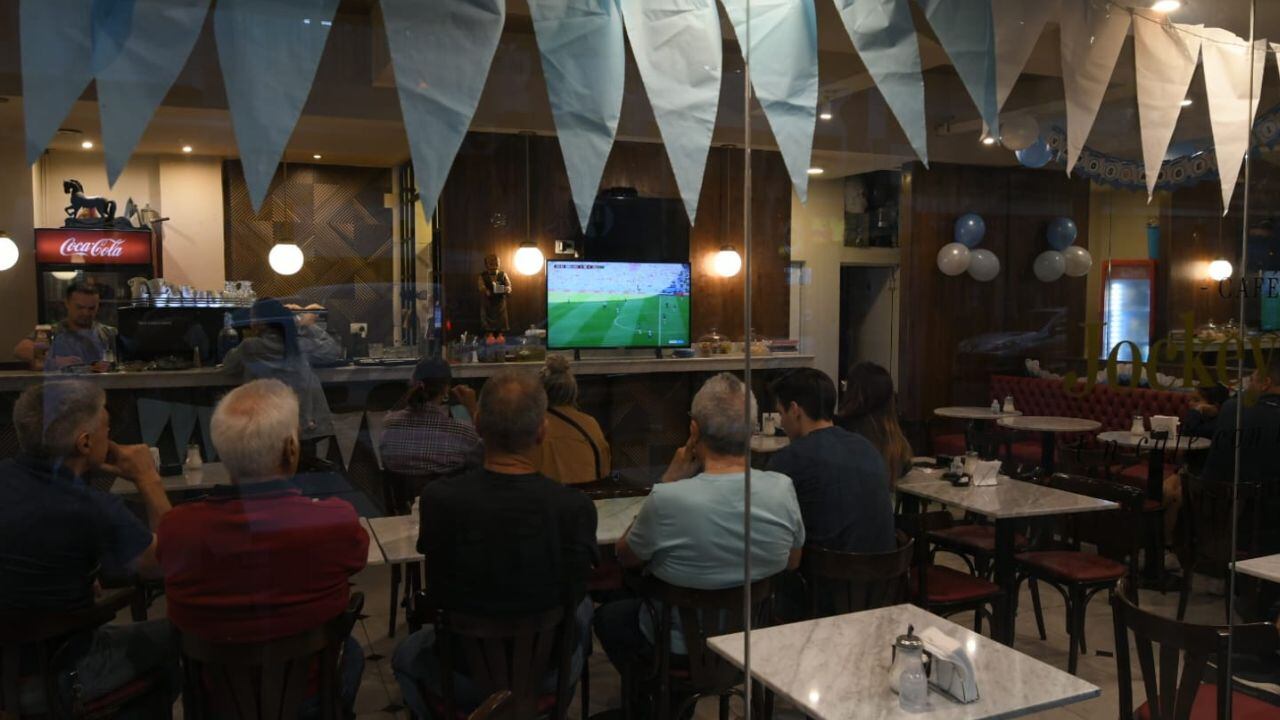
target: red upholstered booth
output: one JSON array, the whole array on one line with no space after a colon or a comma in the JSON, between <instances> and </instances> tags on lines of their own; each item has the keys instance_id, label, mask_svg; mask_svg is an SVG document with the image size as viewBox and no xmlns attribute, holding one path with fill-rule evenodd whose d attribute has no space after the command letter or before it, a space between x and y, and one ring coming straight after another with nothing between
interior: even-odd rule
<instances>
[{"instance_id":1,"label":"red upholstered booth","mask_svg":"<svg viewBox=\"0 0 1280 720\"><path fill-rule=\"evenodd\" d=\"M1171 415L1184 418L1195 395L1191 392L1134 388L1123 385L1096 384L1091 389L1071 395L1067 393L1061 380L1001 375L992 375L989 396L1001 398L1011 395L1018 410L1025 415L1075 417L1096 420L1102 424L1101 431L1129 429L1134 415ZM1039 463L1041 450L1038 437L1019 437L1011 445L1013 459L1021 462ZM964 453L964 434L956 433L933 436L932 440L934 453L953 455ZM1079 439L1070 435L1061 435L1060 440L1067 442Z\"/></svg>"}]
</instances>

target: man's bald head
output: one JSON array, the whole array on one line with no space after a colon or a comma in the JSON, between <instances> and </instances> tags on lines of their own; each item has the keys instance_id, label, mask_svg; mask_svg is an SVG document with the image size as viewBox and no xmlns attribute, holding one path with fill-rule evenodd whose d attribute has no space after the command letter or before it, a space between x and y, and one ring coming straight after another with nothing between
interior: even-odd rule
<instances>
[{"instance_id":1,"label":"man's bald head","mask_svg":"<svg viewBox=\"0 0 1280 720\"><path fill-rule=\"evenodd\" d=\"M544 423L547 406L547 397L540 381L533 373L516 370L505 370L491 377L485 384L480 394L476 422L476 428L485 443L486 450L517 454L525 452L536 445L540 431Z\"/></svg>"}]
</instances>

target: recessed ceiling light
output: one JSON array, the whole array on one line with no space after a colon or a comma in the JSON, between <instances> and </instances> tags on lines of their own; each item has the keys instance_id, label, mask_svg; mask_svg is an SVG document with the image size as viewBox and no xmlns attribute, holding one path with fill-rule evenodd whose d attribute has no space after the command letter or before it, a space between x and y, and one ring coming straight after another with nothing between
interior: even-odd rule
<instances>
[{"instance_id":1,"label":"recessed ceiling light","mask_svg":"<svg viewBox=\"0 0 1280 720\"><path fill-rule=\"evenodd\" d=\"M1153 12L1167 13L1174 12L1182 7L1182 0L1157 0L1149 7Z\"/></svg>"},{"instance_id":2,"label":"recessed ceiling light","mask_svg":"<svg viewBox=\"0 0 1280 720\"><path fill-rule=\"evenodd\" d=\"M985 135L981 138L981 142L983 145L990 146L995 144L996 140L995 138L989 135Z\"/></svg>"},{"instance_id":3,"label":"recessed ceiling light","mask_svg":"<svg viewBox=\"0 0 1280 720\"><path fill-rule=\"evenodd\" d=\"M322 159L322 155L317 153L318 154L313 154L313 159L318 160Z\"/></svg>"},{"instance_id":4,"label":"recessed ceiling light","mask_svg":"<svg viewBox=\"0 0 1280 720\"><path fill-rule=\"evenodd\" d=\"M808 168L807 173L810 175L820 175L824 173L824 168L815 166Z\"/></svg>"},{"instance_id":5,"label":"recessed ceiling light","mask_svg":"<svg viewBox=\"0 0 1280 720\"><path fill-rule=\"evenodd\" d=\"M81 147L84 149L91 149L94 147L94 143L90 140L87 139L81 142Z\"/></svg>"},{"instance_id":6,"label":"recessed ceiling light","mask_svg":"<svg viewBox=\"0 0 1280 720\"><path fill-rule=\"evenodd\" d=\"M823 103L818 116L822 121L828 121L834 118L830 101Z\"/></svg>"},{"instance_id":7,"label":"recessed ceiling light","mask_svg":"<svg viewBox=\"0 0 1280 720\"><path fill-rule=\"evenodd\" d=\"M1193 99L1187 98L1181 101L1180 105L1183 107L1188 107L1193 105Z\"/></svg>"},{"instance_id":8,"label":"recessed ceiling light","mask_svg":"<svg viewBox=\"0 0 1280 720\"><path fill-rule=\"evenodd\" d=\"M189 145L184 145L181 149L183 153L190 153L193 151L193 147Z\"/></svg>"}]
</instances>

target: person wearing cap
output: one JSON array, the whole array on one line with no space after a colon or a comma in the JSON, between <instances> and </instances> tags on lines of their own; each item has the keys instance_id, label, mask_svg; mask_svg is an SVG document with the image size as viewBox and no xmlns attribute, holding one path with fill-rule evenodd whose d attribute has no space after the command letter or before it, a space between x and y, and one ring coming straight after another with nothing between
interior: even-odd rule
<instances>
[{"instance_id":1,"label":"person wearing cap","mask_svg":"<svg viewBox=\"0 0 1280 720\"><path fill-rule=\"evenodd\" d=\"M449 399L453 400L468 412L471 419L476 416L476 392L465 385L451 386L452 376L448 363L439 358L425 358L414 369L409 390L403 402L404 408L388 412L379 446L384 468L396 473L419 476L448 476L482 464L483 452L479 436L471 422L457 419L450 414Z\"/></svg>"}]
</instances>

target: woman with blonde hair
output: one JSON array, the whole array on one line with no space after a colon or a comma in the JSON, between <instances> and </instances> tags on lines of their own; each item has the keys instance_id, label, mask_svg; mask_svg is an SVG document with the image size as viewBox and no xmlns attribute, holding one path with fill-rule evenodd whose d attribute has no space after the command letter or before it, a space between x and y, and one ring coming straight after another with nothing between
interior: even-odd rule
<instances>
[{"instance_id":1,"label":"woman with blonde hair","mask_svg":"<svg viewBox=\"0 0 1280 720\"><path fill-rule=\"evenodd\" d=\"M563 484L581 484L604 478L612 471L610 448L597 421L577 407L578 387L567 358L560 356L549 356L544 367L539 374L548 398L547 422L545 439L539 447L539 473Z\"/></svg>"},{"instance_id":2,"label":"woman with blonde hair","mask_svg":"<svg viewBox=\"0 0 1280 720\"><path fill-rule=\"evenodd\" d=\"M851 366L847 375L845 400L837 414L837 424L852 432L858 433L867 438L883 457L889 472L890 480L894 482L910 469L912 454L910 444L899 426L892 378L885 368L870 362L861 362Z\"/></svg>"}]
</instances>

